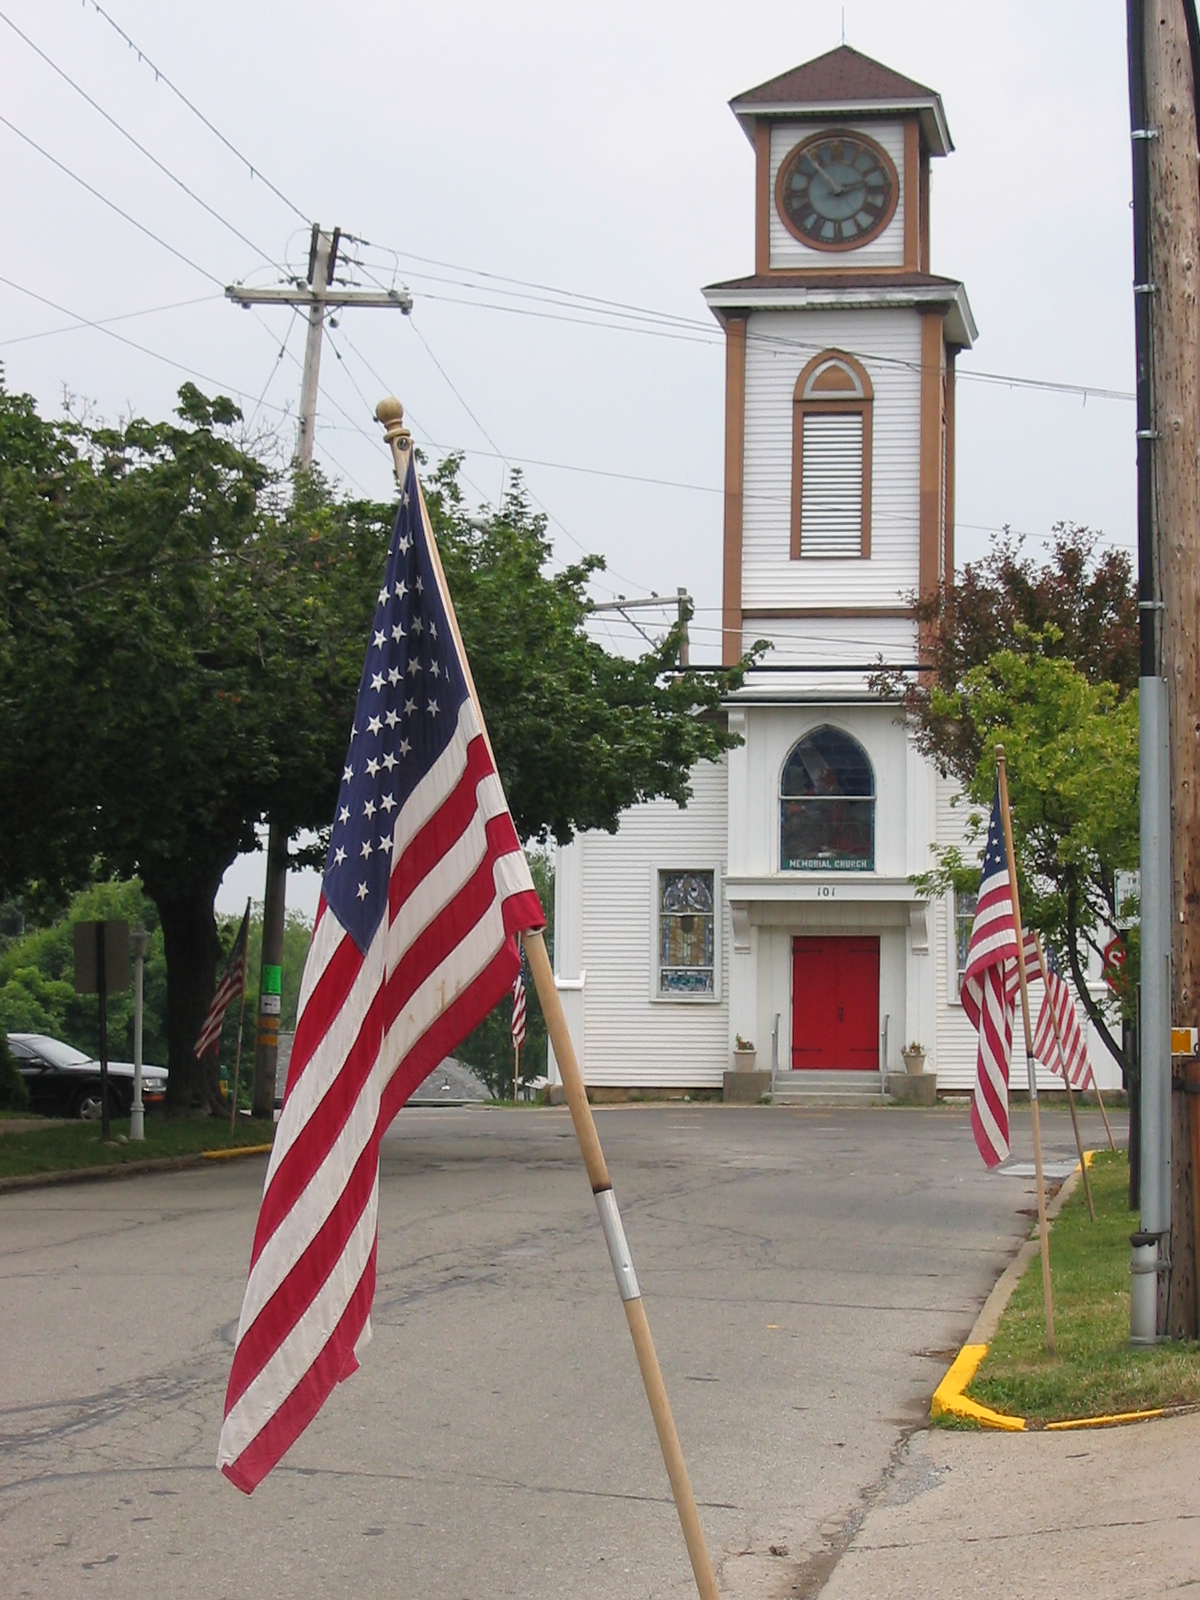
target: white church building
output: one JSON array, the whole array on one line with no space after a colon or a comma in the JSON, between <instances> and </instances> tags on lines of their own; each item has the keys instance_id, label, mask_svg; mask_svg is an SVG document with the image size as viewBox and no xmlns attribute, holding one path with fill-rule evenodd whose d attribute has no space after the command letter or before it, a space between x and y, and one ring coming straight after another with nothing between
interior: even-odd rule
<instances>
[{"instance_id":1,"label":"white church building","mask_svg":"<svg viewBox=\"0 0 1200 1600\"><path fill-rule=\"evenodd\" d=\"M976 1039L957 997L973 905L920 897L911 880L932 865L931 845L961 840L967 809L918 749L896 705L871 693L877 663L914 671L923 653L911 596L929 594L954 564L955 359L977 336L964 285L930 270L930 166L953 149L940 95L845 46L736 97L731 107L755 153L754 273L703 291L726 337L722 660L731 664L760 639L770 648L724 709L741 745L693 772L691 803L646 802L623 813L618 833L583 833L558 852L555 910L555 973L587 1085L600 1090L720 1090L739 1038L755 1044L758 1070L776 1066L779 1097L836 1084L877 1093L911 1041L921 1043L940 1090L968 1090L974 1082ZM1091 1054L1102 1087L1119 1084L1106 1051ZM1019 1041L1012 1066L1015 1089L1026 1081Z\"/></svg>"}]
</instances>

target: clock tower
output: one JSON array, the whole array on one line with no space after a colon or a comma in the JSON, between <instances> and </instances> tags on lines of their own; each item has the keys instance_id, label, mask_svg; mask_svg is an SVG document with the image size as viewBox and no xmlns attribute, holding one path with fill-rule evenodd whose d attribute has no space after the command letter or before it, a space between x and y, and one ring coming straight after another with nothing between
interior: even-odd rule
<instances>
[{"instance_id":1,"label":"clock tower","mask_svg":"<svg viewBox=\"0 0 1200 1600\"><path fill-rule=\"evenodd\" d=\"M736 97L731 106L755 152L755 271L704 291L727 336L726 391L723 659L732 664L758 638L771 642L773 665L820 663L844 641L847 656L915 660L912 596L930 592L953 565L954 359L976 334L963 286L930 272L930 166L953 149L939 94L844 46Z\"/></svg>"},{"instance_id":2,"label":"clock tower","mask_svg":"<svg viewBox=\"0 0 1200 1600\"><path fill-rule=\"evenodd\" d=\"M704 291L726 335L722 660L731 665L761 641L763 653L724 708L740 743L722 761L694 768L687 807L658 799L629 808L616 835L585 833L560 850L556 883L556 974L588 1084L596 1094L701 1089L757 1098L766 1080L739 1076L753 1047L776 1099L880 1094L908 1045L919 1043L939 1089L971 1087L977 1041L959 1002L959 975L971 905L922 895L912 880L930 868L932 846L962 839L954 789L919 751L896 706L874 686L880 665L912 675L927 658L917 606L954 567L955 360L976 335L962 283L931 272L931 165L953 149L938 93L845 46L737 96L731 107L754 152L753 272Z\"/></svg>"}]
</instances>

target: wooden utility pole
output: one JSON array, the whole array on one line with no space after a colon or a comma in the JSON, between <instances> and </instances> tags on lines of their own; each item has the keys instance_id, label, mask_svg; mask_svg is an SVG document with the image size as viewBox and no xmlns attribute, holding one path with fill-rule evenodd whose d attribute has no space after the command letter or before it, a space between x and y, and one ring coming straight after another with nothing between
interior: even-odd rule
<instances>
[{"instance_id":1,"label":"wooden utility pole","mask_svg":"<svg viewBox=\"0 0 1200 1600\"><path fill-rule=\"evenodd\" d=\"M401 290L367 291L337 287L334 281L341 230L335 228L332 233L313 225L307 282L252 290L237 284L226 288L226 297L245 308L258 304L308 308L308 329L302 374L298 439L294 465L298 473L307 473L312 467L319 382L319 370L325 317L330 309L351 306L382 307L411 312L412 298ZM255 1117L269 1118L273 1114L281 1000L281 974L286 907L287 833L277 822L271 821L268 838L252 1109Z\"/></svg>"},{"instance_id":2,"label":"wooden utility pole","mask_svg":"<svg viewBox=\"0 0 1200 1600\"><path fill-rule=\"evenodd\" d=\"M1170 757L1171 925L1171 1022L1183 1027L1200 1023L1200 560L1200 310L1196 301L1200 267L1200 180L1193 57L1184 0L1145 0L1143 15L1150 232L1149 237L1154 524L1160 624L1160 674L1166 679ZM1158 1332L1176 1338L1197 1336L1196 1254L1188 1109L1182 1069L1172 1087L1169 1123L1169 1241L1163 1240L1170 1270L1160 1274Z\"/></svg>"}]
</instances>

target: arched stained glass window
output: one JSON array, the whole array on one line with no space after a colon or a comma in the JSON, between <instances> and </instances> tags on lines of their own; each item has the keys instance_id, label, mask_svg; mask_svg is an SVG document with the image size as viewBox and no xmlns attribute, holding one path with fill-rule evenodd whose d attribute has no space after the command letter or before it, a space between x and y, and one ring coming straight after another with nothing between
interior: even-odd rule
<instances>
[{"instance_id":1,"label":"arched stained glass window","mask_svg":"<svg viewBox=\"0 0 1200 1600\"><path fill-rule=\"evenodd\" d=\"M870 761L859 743L839 729L826 725L809 732L792 750L783 768L780 796L781 820L781 869L867 871L874 869L875 781Z\"/></svg>"}]
</instances>

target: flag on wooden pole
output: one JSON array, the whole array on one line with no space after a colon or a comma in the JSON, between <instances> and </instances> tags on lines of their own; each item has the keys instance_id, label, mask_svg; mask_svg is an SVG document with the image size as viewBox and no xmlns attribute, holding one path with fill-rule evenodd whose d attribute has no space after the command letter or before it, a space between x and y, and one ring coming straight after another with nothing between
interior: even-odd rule
<instances>
[{"instance_id":1,"label":"flag on wooden pole","mask_svg":"<svg viewBox=\"0 0 1200 1600\"><path fill-rule=\"evenodd\" d=\"M1061 1076L1064 1062L1071 1086L1081 1091L1087 1089L1094 1079L1088 1054L1086 1041L1068 985L1063 977L1056 951L1048 943L1045 948L1045 990L1034 1033L1034 1049L1036 1057ZM1060 1059L1055 1032L1056 1019L1062 1050Z\"/></svg>"},{"instance_id":2,"label":"flag on wooden pole","mask_svg":"<svg viewBox=\"0 0 1200 1600\"><path fill-rule=\"evenodd\" d=\"M977 1070L971 1115L972 1130L981 1155L989 1168L997 1165L1009 1155L1008 1085L1011 1060L1015 997L1009 985L1010 970L1016 967L1017 937L998 785L991 813L976 910L971 932L961 997L964 1010L978 1033Z\"/></svg>"},{"instance_id":3,"label":"flag on wooden pole","mask_svg":"<svg viewBox=\"0 0 1200 1600\"><path fill-rule=\"evenodd\" d=\"M519 969L513 984L513 999L511 1033L514 1050L519 1051L525 1042L526 1032L526 995L522 971Z\"/></svg>"},{"instance_id":4,"label":"flag on wooden pole","mask_svg":"<svg viewBox=\"0 0 1200 1600\"><path fill-rule=\"evenodd\" d=\"M409 459L370 637L341 781L317 917L304 973L284 1103L265 1182L226 1400L217 1464L237 1487L250 1493L306 1427L336 1384L353 1373L369 1336L376 1267L379 1141L395 1114L430 1072L509 991L518 970L516 932L544 926L542 911L470 689L469 666L459 648L416 475Z\"/></svg>"},{"instance_id":5,"label":"flag on wooden pole","mask_svg":"<svg viewBox=\"0 0 1200 1600\"><path fill-rule=\"evenodd\" d=\"M248 900L245 913L194 1048L196 1059L202 1059L219 1041L226 1011L234 999L244 992L246 978L248 934L250 915L250 904Z\"/></svg>"}]
</instances>

